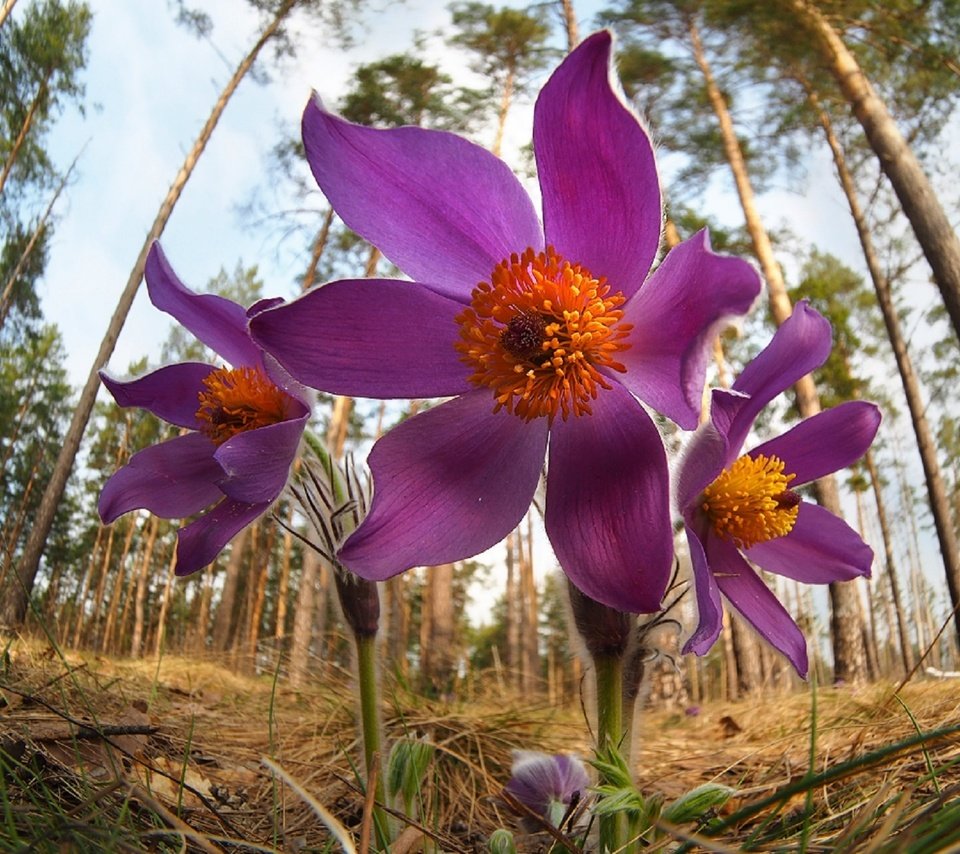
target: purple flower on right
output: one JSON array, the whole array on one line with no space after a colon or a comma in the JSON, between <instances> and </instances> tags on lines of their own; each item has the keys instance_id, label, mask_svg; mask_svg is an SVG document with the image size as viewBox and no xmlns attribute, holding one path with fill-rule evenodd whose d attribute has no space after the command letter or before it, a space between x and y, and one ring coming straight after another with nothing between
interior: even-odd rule
<instances>
[{"instance_id":1,"label":"purple flower on right","mask_svg":"<svg viewBox=\"0 0 960 854\"><path fill-rule=\"evenodd\" d=\"M845 522L818 505L802 500L796 488L851 465L867 451L880 425L881 414L875 403L850 401L806 419L787 432L741 455L741 449L760 410L804 375L824 364L830 352L832 338L829 322L803 300L765 348L744 370L730 390L713 390L710 419L699 428L680 467L676 494L685 523L700 622L682 651L706 654L722 630L721 593L769 643L785 655L803 678L808 672L806 641L798 626L751 566L806 583L826 584L870 575L873 551Z\"/></svg>"}]
</instances>

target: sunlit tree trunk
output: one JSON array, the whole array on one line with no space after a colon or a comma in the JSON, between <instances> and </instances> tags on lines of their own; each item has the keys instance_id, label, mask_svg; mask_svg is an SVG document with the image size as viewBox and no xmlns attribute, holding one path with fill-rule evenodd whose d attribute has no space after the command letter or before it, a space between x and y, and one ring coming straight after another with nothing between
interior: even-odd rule
<instances>
[{"instance_id":1,"label":"sunlit tree trunk","mask_svg":"<svg viewBox=\"0 0 960 854\"><path fill-rule=\"evenodd\" d=\"M143 557L136 576L136 585L134 603L134 622L131 640L131 656L135 658L142 656L144 633L145 607L149 576L149 571L153 561L153 554L159 529L159 518L154 516L151 521Z\"/></svg>"},{"instance_id":2,"label":"sunlit tree trunk","mask_svg":"<svg viewBox=\"0 0 960 854\"><path fill-rule=\"evenodd\" d=\"M18 0L6 0L1 7L0 5L0 27L2 27L4 23L11 13L17 1Z\"/></svg>"},{"instance_id":3,"label":"sunlit tree trunk","mask_svg":"<svg viewBox=\"0 0 960 854\"><path fill-rule=\"evenodd\" d=\"M523 673L523 690L526 697L534 696L540 689L539 620L538 598L534 572L532 548L533 544L532 517L527 515L526 544L524 548L524 538L519 528L517 534L520 582L523 616L522 647Z\"/></svg>"},{"instance_id":4,"label":"sunlit tree trunk","mask_svg":"<svg viewBox=\"0 0 960 854\"><path fill-rule=\"evenodd\" d=\"M706 57L696 24L691 17L689 21L689 33L695 61L703 74L709 102L717 118L727 160L730 166L754 251L766 281L771 313L778 327L792 314L792 306L779 264L776 260L768 234L760 219L743 155L724 96L716 82ZM858 612L856 589L840 582L829 585L831 608L831 635L834 659L834 680L852 684L861 683L866 677L866 658ZM794 385L797 408L804 419L820 412L819 398L812 379L808 374ZM819 503L830 512L842 516L838 489L835 477L820 478L814 485Z\"/></svg>"},{"instance_id":5,"label":"sunlit tree trunk","mask_svg":"<svg viewBox=\"0 0 960 854\"><path fill-rule=\"evenodd\" d=\"M230 99L243 79L252 67L261 50L277 33L283 21L295 5L296 0L284 0L272 20L262 32L251 50L243 59L219 97L211 113L173 182L148 233L117 304L85 384L77 401L73 417L65 435L52 474L34 518L30 535L19 563L18 572L21 584L9 585L7 595L0 608L0 626L14 628L22 624L49 533L93 409L100 382L98 371L105 366L112 353L142 279L147 254L153 241L159 238L182 192Z\"/></svg>"},{"instance_id":6,"label":"sunlit tree trunk","mask_svg":"<svg viewBox=\"0 0 960 854\"><path fill-rule=\"evenodd\" d=\"M453 595L454 564L443 564L427 568L421 619L420 645L421 649L420 673L423 690L432 695L443 697L448 695L452 689L455 676L456 655L455 650L455 615Z\"/></svg>"},{"instance_id":7,"label":"sunlit tree trunk","mask_svg":"<svg viewBox=\"0 0 960 854\"><path fill-rule=\"evenodd\" d=\"M501 93L501 99L497 117L497 126L494 141L491 147L492 153L499 157L501 154L506 122L512 103L515 83L515 73L513 69L508 69Z\"/></svg>"},{"instance_id":8,"label":"sunlit tree trunk","mask_svg":"<svg viewBox=\"0 0 960 854\"><path fill-rule=\"evenodd\" d=\"M213 636L213 652L223 653L228 651L235 631L237 603L237 594L241 586L241 572L245 547L249 536L249 528L244 528L232 539L221 598L214 617Z\"/></svg>"},{"instance_id":9,"label":"sunlit tree trunk","mask_svg":"<svg viewBox=\"0 0 960 854\"><path fill-rule=\"evenodd\" d=\"M266 531L265 543L260 557L256 554L252 555L252 567L255 583L255 592L253 598L253 603L248 620L247 643L247 654L251 663L251 669L256 670L257 647L266 599L266 591L271 569L276 538L277 528L276 524L269 524Z\"/></svg>"},{"instance_id":10,"label":"sunlit tree trunk","mask_svg":"<svg viewBox=\"0 0 960 854\"><path fill-rule=\"evenodd\" d=\"M122 592L126 574L127 559L131 549L134 535L138 527L138 518L134 517L129 520L129 525L117 565L117 571L111 596L107 602L107 616L105 626L99 644L99 651L105 653L109 652L122 599Z\"/></svg>"},{"instance_id":11,"label":"sunlit tree trunk","mask_svg":"<svg viewBox=\"0 0 960 854\"><path fill-rule=\"evenodd\" d=\"M76 610L74 628L70 645L75 649L79 648L85 619L85 608L86 602L95 572L97 559L98 558L104 531L108 529L106 525L99 524L97 530L96 538L89 556L79 592L76 601ZM113 531L112 527L108 536L108 540L112 539Z\"/></svg>"},{"instance_id":12,"label":"sunlit tree trunk","mask_svg":"<svg viewBox=\"0 0 960 854\"><path fill-rule=\"evenodd\" d=\"M816 47L862 127L869 144L877 156L880 166L890 181L931 268L956 334L960 337L960 241L927 176L902 133L855 58L814 2L810 0L788 0L787 4L814 35Z\"/></svg>"},{"instance_id":13,"label":"sunlit tree trunk","mask_svg":"<svg viewBox=\"0 0 960 854\"><path fill-rule=\"evenodd\" d=\"M283 539L277 594L276 613L274 629L274 639L278 654L282 654L283 644L286 633L290 576L293 550L294 546L292 533L286 529ZM295 507L291 501L288 512L287 523L292 528L295 518Z\"/></svg>"},{"instance_id":14,"label":"sunlit tree trunk","mask_svg":"<svg viewBox=\"0 0 960 854\"><path fill-rule=\"evenodd\" d=\"M309 672L310 647L313 637L313 627L316 608L316 592L319 569L319 557L312 549L305 549L303 557L303 563L297 598L291 642L289 674L290 685L294 688L301 688L306 684Z\"/></svg>"},{"instance_id":15,"label":"sunlit tree trunk","mask_svg":"<svg viewBox=\"0 0 960 854\"><path fill-rule=\"evenodd\" d=\"M171 550L164 587L162 593L157 623L154 647L154 657L159 658L163 652L166 633L166 623L174 588L176 564L176 550L175 545Z\"/></svg>"},{"instance_id":16,"label":"sunlit tree trunk","mask_svg":"<svg viewBox=\"0 0 960 854\"><path fill-rule=\"evenodd\" d=\"M54 207L61 193L74 170L77 160L75 159L63 177L48 204L43 214L37 222L32 233L17 262L4 285L0 298L0 330L4 326L13 302L13 291L19 278L27 264L48 222Z\"/></svg>"},{"instance_id":17,"label":"sunlit tree trunk","mask_svg":"<svg viewBox=\"0 0 960 854\"><path fill-rule=\"evenodd\" d=\"M325 215L321 226L311 248L311 257L304 275L302 283L302 289L307 290L315 284L317 271L328 241L330 229L334 218L334 211L331 206Z\"/></svg>"},{"instance_id":18,"label":"sunlit tree trunk","mask_svg":"<svg viewBox=\"0 0 960 854\"><path fill-rule=\"evenodd\" d=\"M568 51L572 51L579 43L579 30L575 10L573 4L573 0L560 0L561 11L567 40L567 47Z\"/></svg>"},{"instance_id":19,"label":"sunlit tree trunk","mask_svg":"<svg viewBox=\"0 0 960 854\"><path fill-rule=\"evenodd\" d=\"M506 539L506 598L505 605L508 681L511 688L515 690L520 689L521 661L521 632L522 610L520 600L520 588L516 558L516 532L511 532Z\"/></svg>"},{"instance_id":20,"label":"sunlit tree trunk","mask_svg":"<svg viewBox=\"0 0 960 854\"><path fill-rule=\"evenodd\" d=\"M38 110L47 96L49 81L53 73L52 69L47 71L46 77L41 83L22 122L21 126L0 172L0 194L1 196L6 183L32 127Z\"/></svg>"},{"instance_id":21,"label":"sunlit tree trunk","mask_svg":"<svg viewBox=\"0 0 960 854\"><path fill-rule=\"evenodd\" d=\"M814 92L808 86L808 95L817 112L820 124L831 150L836 170L855 224L864 257L877 297L900 376L924 472L929 504L939 544L950 601L953 607L960 605L960 548L952 520L947 492L937 454L937 444L926 415L926 405L894 304L891 286L881 267L858 195L854 179L847 165L843 150L832 126L829 115L821 108ZM960 639L960 609L955 615L956 634Z\"/></svg>"},{"instance_id":22,"label":"sunlit tree trunk","mask_svg":"<svg viewBox=\"0 0 960 854\"><path fill-rule=\"evenodd\" d=\"M907 630L904 605L901 598L900 587L896 570L896 564L881 483L872 451L868 450L864 458L876 504L876 509L884 550L886 566L886 576L889 586L899 639L901 658L905 674L911 671L914 663L912 650ZM888 628L892 633L892 625Z\"/></svg>"}]
</instances>

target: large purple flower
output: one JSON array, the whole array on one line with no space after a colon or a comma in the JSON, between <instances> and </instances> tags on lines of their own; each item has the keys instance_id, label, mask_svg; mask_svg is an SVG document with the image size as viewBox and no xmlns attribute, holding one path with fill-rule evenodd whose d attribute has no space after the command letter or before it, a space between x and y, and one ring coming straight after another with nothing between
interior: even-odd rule
<instances>
[{"instance_id":1,"label":"large purple flower","mask_svg":"<svg viewBox=\"0 0 960 854\"><path fill-rule=\"evenodd\" d=\"M232 301L212 294L194 294L179 281L156 242L146 260L145 276L150 299L156 307L174 317L200 340L231 364L232 368L192 362L168 365L133 381L121 382L101 373L102 380L119 405L143 407L162 419L189 432L138 452L104 484L98 509L105 524L134 509L145 509L163 518L188 517L210 507L206 513L179 530L176 571L179 576L191 573L212 562L234 534L265 512L284 487L310 412L303 389L250 339L247 329L249 315L276 301L259 303L248 312Z\"/></svg>"},{"instance_id":2,"label":"large purple flower","mask_svg":"<svg viewBox=\"0 0 960 854\"><path fill-rule=\"evenodd\" d=\"M687 530L700 623L683 650L705 654L720 635L722 620L721 592L767 641L784 653L802 676L807 674L806 641L796 624L745 558L765 570L806 583L828 583L870 575L873 552L847 524L818 505L802 500L794 489L850 465L867 451L882 419L874 403L849 401L805 420L787 432L741 455L741 448L758 414L772 399L825 362L831 347L830 324L805 302L798 303L792 316L779 328L768 346L746 367L730 391L713 390L711 419L697 431L678 474L678 498Z\"/></svg>"},{"instance_id":3,"label":"large purple flower","mask_svg":"<svg viewBox=\"0 0 960 854\"><path fill-rule=\"evenodd\" d=\"M621 610L648 612L657 609L669 576L672 553L667 463L660 434L638 398L690 430L696 425L707 358L706 347L722 318L747 311L760 289L759 276L746 262L713 254L704 231L679 246L650 274L659 247L662 212L658 177L649 135L610 85L611 34L602 31L585 40L555 71L539 95L534 114L534 148L543 200L543 227L529 197L503 161L456 135L410 127L382 131L347 123L311 100L302 119L306 153L320 187L347 225L382 250L414 282L383 279L334 282L252 320L252 336L299 380L323 391L376 398L455 398L398 426L378 442L370 455L374 492L370 514L339 552L343 564L364 578L382 580L414 566L445 563L472 556L495 544L520 522L533 497L549 442L545 527L564 571L586 595Z\"/></svg>"}]
</instances>

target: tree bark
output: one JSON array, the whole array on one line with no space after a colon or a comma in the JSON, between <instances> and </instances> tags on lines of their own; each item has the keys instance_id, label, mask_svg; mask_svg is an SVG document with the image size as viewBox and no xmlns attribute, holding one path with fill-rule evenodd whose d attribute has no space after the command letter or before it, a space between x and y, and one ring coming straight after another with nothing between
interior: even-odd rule
<instances>
[{"instance_id":1,"label":"tree bark","mask_svg":"<svg viewBox=\"0 0 960 854\"><path fill-rule=\"evenodd\" d=\"M156 634L154 648L154 657L159 658L163 653L166 634L166 622L174 587L176 564L176 546L171 549L170 559L168 563L166 580L164 585L157 622Z\"/></svg>"},{"instance_id":2,"label":"tree bark","mask_svg":"<svg viewBox=\"0 0 960 854\"><path fill-rule=\"evenodd\" d=\"M310 647L313 637L313 626L316 607L316 591L319 568L319 556L311 549L305 549L303 557L303 564L298 592L291 643L289 675L291 687L300 689L306 683L309 672Z\"/></svg>"},{"instance_id":3,"label":"tree bark","mask_svg":"<svg viewBox=\"0 0 960 854\"><path fill-rule=\"evenodd\" d=\"M918 160L881 99L846 45L814 3L809 0L788 0L789 6L814 35L821 54L844 97L849 103L896 194L933 273L956 334L960 337L960 241Z\"/></svg>"},{"instance_id":4,"label":"tree bark","mask_svg":"<svg viewBox=\"0 0 960 854\"><path fill-rule=\"evenodd\" d=\"M566 35L568 52L573 50L580 42L578 24L572 0L560 0L561 6L561 11Z\"/></svg>"},{"instance_id":5,"label":"tree bark","mask_svg":"<svg viewBox=\"0 0 960 854\"><path fill-rule=\"evenodd\" d=\"M13 302L13 290L19 277L26 265L52 213L53 208L71 175L77 163L76 158L63 176L47 207L38 222L13 270L8 278L0 295L0 329L3 328Z\"/></svg>"},{"instance_id":6,"label":"tree bark","mask_svg":"<svg viewBox=\"0 0 960 854\"><path fill-rule=\"evenodd\" d=\"M538 610L537 593L534 572L532 550L532 520L528 514L527 521L526 548L524 548L524 537L518 527L517 534L520 586L523 614L521 646L522 654L522 684L525 697L533 697L540 689L540 671Z\"/></svg>"},{"instance_id":7,"label":"tree bark","mask_svg":"<svg viewBox=\"0 0 960 854\"><path fill-rule=\"evenodd\" d=\"M15 163L31 129L38 110L47 93L52 70L48 70L35 95L21 125L19 132L0 172L0 195L2 195L4 188Z\"/></svg>"},{"instance_id":8,"label":"tree bark","mask_svg":"<svg viewBox=\"0 0 960 854\"><path fill-rule=\"evenodd\" d=\"M901 596L889 524L879 476L872 451L868 450L864 458L874 496L885 556L887 581L889 585L895 615L904 674L910 674L914 663L911 645L906 625L905 608ZM892 625L888 630L892 631Z\"/></svg>"},{"instance_id":9,"label":"tree bark","mask_svg":"<svg viewBox=\"0 0 960 854\"><path fill-rule=\"evenodd\" d=\"M854 180L828 114L821 107L815 92L807 85L808 96L817 113L819 121L832 154L839 181L846 197L881 311L902 384L924 472L929 505L937 534L951 605L956 608L960 603L960 549L953 524L947 492L937 454L937 444L926 416L926 405L901 327L890 284L881 267L864 213L859 201ZM960 639L960 610L955 615L955 631Z\"/></svg>"},{"instance_id":10,"label":"tree bark","mask_svg":"<svg viewBox=\"0 0 960 854\"><path fill-rule=\"evenodd\" d=\"M491 147L491 151L495 156L501 157L502 145L504 137L506 120L512 103L515 83L515 73L513 69L508 69L508 71L501 94L501 103L498 111L496 132L494 141Z\"/></svg>"},{"instance_id":11,"label":"tree bark","mask_svg":"<svg viewBox=\"0 0 960 854\"><path fill-rule=\"evenodd\" d=\"M261 33L253 47L240 63L218 99L201 132L175 178L149 231L115 309L87 380L79 397L49 482L46 487L18 568L19 583L9 586L0 611L0 628L14 629L22 624L49 533L93 409L100 382L98 371L104 367L113 351L142 278L147 254L153 241L159 238L182 192L230 99L254 63L261 50L278 31L282 22L297 0L285 0L270 23Z\"/></svg>"},{"instance_id":12,"label":"tree bark","mask_svg":"<svg viewBox=\"0 0 960 854\"><path fill-rule=\"evenodd\" d=\"M781 269L775 257L771 242L759 215L744 158L725 100L707 60L696 24L691 17L688 22L694 58L704 77L708 98L719 124L726 157L730 166L754 251L766 281L771 313L778 327L792 314L792 304L787 292ZM829 589L831 608L831 633L834 661L834 678L837 682L858 683L864 681L866 673L866 657L859 618L856 589L844 583L831 583ZM821 411L818 393L810 375L800 378L794 387L797 408L803 418L808 418ZM842 515L838 488L834 476L819 479L814 485L820 505L838 517Z\"/></svg>"},{"instance_id":13,"label":"tree bark","mask_svg":"<svg viewBox=\"0 0 960 854\"><path fill-rule=\"evenodd\" d=\"M2 27L4 23L11 13L17 1L18 0L6 0L0 8L0 27Z\"/></svg>"},{"instance_id":14,"label":"tree bark","mask_svg":"<svg viewBox=\"0 0 960 854\"><path fill-rule=\"evenodd\" d=\"M145 609L149 572L152 563L154 550L159 528L159 518L153 515L150 522L148 537L141 562L136 577L136 586L134 596L134 624L131 639L131 656L138 659L142 654L144 631Z\"/></svg>"},{"instance_id":15,"label":"tree bark","mask_svg":"<svg viewBox=\"0 0 960 854\"><path fill-rule=\"evenodd\" d=\"M228 651L232 637L235 632L235 617L237 594L240 587L240 576L246 542L249 535L249 528L243 528L234 538L231 544L223 590L214 620L213 633L213 649L217 654Z\"/></svg>"},{"instance_id":16,"label":"tree bark","mask_svg":"<svg viewBox=\"0 0 960 854\"><path fill-rule=\"evenodd\" d=\"M455 616L453 598L454 564L443 564L427 568L426 574L427 579L423 597L421 621L421 682L424 690L435 696L444 697L450 695L455 677L454 666L456 662L455 649Z\"/></svg>"},{"instance_id":17,"label":"tree bark","mask_svg":"<svg viewBox=\"0 0 960 854\"><path fill-rule=\"evenodd\" d=\"M311 252L311 257L304 275L301 288L305 291L315 284L318 266L326 247L334 216L334 209L330 207L324 217L323 222L314 241Z\"/></svg>"}]
</instances>

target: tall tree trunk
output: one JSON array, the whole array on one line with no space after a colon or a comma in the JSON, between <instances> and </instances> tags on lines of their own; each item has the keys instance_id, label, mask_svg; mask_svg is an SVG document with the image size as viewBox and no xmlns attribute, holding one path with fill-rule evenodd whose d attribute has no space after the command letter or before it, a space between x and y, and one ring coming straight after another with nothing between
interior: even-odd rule
<instances>
[{"instance_id":1,"label":"tall tree trunk","mask_svg":"<svg viewBox=\"0 0 960 854\"><path fill-rule=\"evenodd\" d=\"M520 688L521 664L521 632L522 610L520 600L520 588L516 558L516 532L510 532L505 541L506 553L506 600L505 605L508 681L511 688L516 691Z\"/></svg>"},{"instance_id":2,"label":"tall tree trunk","mask_svg":"<svg viewBox=\"0 0 960 854\"><path fill-rule=\"evenodd\" d=\"M163 652L166 633L166 623L174 588L176 564L176 547L171 548L171 554L168 564L166 578L162 594L158 617L154 647L154 657L159 658Z\"/></svg>"},{"instance_id":3,"label":"tall tree trunk","mask_svg":"<svg viewBox=\"0 0 960 854\"><path fill-rule=\"evenodd\" d=\"M937 454L937 444L926 416L926 405L906 343L894 302L891 285L881 268L864 213L859 201L854 180L828 114L821 108L815 92L808 85L807 90L811 103L817 110L819 121L832 154L837 173L855 224L864 257L877 297L890 343L898 368L924 472L929 505L937 534L951 605L956 609L960 604L960 547L953 524L947 492ZM956 634L960 639L960 609L954 614Z\"/></svg>"},{"instance_id":4,"label":"tall tree trunk","mask_svg":"<svg viewBox=\"0 0 960 854\"><path fill-rule=\"evenodd\" d=\"M276 612L274 628L274 636L275 644L278 654L282 654L283 643L286 633L290 576L293 550L293 536L290 530L285 530L283 539L279 578L278 582ZM292 529L295 519L295 508L292 501L288 511L287 525Z\"/></svg>"},{"instance_id":5,"label":"tall tree trunk","mask_svg":"<svg viewBox=\"0 0 960 854\"><path fill-rule=\"evenodd\" d=\"M767 232L760 219L742 151L722 92L717 84L707 60L695 21L689 18L689 32L695 60L703 75L710 104L718 119L726 157L730 166L754 251L766 281L771 313L778 327L792 314L792 305ZM859 618L856 591L850 584L834 583L829 585L831 608L831 635L834 659L834 680L854 684L862 682L866 676L866 657ZM804 419L820 412L819 396L810 375L800 379L794 386L797 408ZM834 477L828 476L814 483L818 501L828 511L838 516L842 515L838 487Z\"/></svg>"},{"instance_id":6,"label":"tall tree trunk","mask_svg":"<svg viewBox=\"0 0 960 854\"><path fill-rule=\"evenodd\" d=\"M1 28L12 11L17 1L18 0L6 0L0 8L0 26Z\"/></svg>"},{"instance_id":7,"label":"tall tree trunk","mask_svg":"<svg viewBox=\"0 0 960 854\"><path fill-rule=\"evenodd\" d=\"M318 266L327 245L330 230L334 217L334 209L329 207L312 246L310 259L302 281L302 289L306 291L315 284Z\"/></svg>"},{"instance_id":8,"label":"tall tree trunk","mask_svg":"<svg viewBox=\"0 0 960 854\"><path fill-rule=\"evenodd\" d=\"M243 555L250 528L243 528L233 539L228 560L222 595L214 618L213 635L213 649L217 654L228 651L235 629L236 620L235 615L243 559Z\"/></svg>"},{"instance_id":9,"label":"tall tree trunk","mask_svg":"<svg viewBox=\"0 0 960 854\"><path fill-rule=\"evenodd\" d=\"M39 107L47 95L49 82L52 75L52 69L48 69L33 99L14 142L0 171L0 194L1 196L6 183L32 127Z\"/></svg>"},{"instance_id":10,"label":"tall tree trunk","mask_svg":"<svg viewBox=\"0 0 960 854\"><path fill-rule=\"evenodd\" d=\"M259 639L266 598L266 591L269 578L278 527L274 524L268 524L265 533L265 543L260 557L256 552L252 555L253 576L256 580L252 606L248 620L247 643L247 654L251 663L251 670L255 672L257 655L257 643Z\"/></svg>"},{"instance_id":11,"label":"tall tree trunk","mask_svg":"<svg viewBox=\"0 0 960 854\"><path fill-rule=\"evenodd\" d=\"M302 571L298 589L297 602L292 633L289 672L290 686L298 689L305 685L309 672L310 647L313 637L313 628L316 605L316 591L319 569L319 556L310 548L304 550Z\"/></svg>"},{"instance_id":12,"label":"tall tree trunk","mask_svg":"<svg viewBox=\"0 0 960 854\"><path fill-rule=\"evenodd\" d=\"M71 645L74 649L79 648L82 631L85 620L85 605L96 569L96 564L104 531L107 526L99 524L94 544L91 550L77 600L74 629ZM108 536L108 542L112 540L113 532L112 527Z\"/></svg>"},{"instance_id":13,"label":"tall tree trunk","mask_svg":"<svg viewBox=\"0 0 960 854\"><path fill-rule=\"evenodd\" d=\"M521 646L522 656L522 683L524 695L528 697L534 697L540 688L540 671L538 609L537 592L534 574L532 550L532 518L528 514L527 521L526 545L524 549L524 537L518 528L517 533L520 585L523 614Z\"/></svg>"},{"instance_id":14,"label":"tall tree trunk","mask_svg":"<svg viewBox=\"0 0 960 854\"><path fill-rule=\"evenodd\" d=\"M0 329L3 328L13 302L13 290L18 279L30 258L41 236L52 213L53 208L75 168L78 158L75 158L59 183L43 214L38 221L21 255L8 278L0 295Z\"/></svg>"},{"instance_id":15,"label":"tall tree trunk","mask_svg":"<svg viewBox=\"0 0 960 854\"><path fill-rule=\"evenodd\" d=\"M491 147L491 152L497 157L501 156L502 146L504 136L506 120L512 103L515 84L515 72L512 68L508 70L501 95L501 100L497 118L497 127L494 141Z\"/></svg>"},{"instance_id":16,"label":"tall tree trunk","mask_svg":"<svg viewBox=\"0 0 960 854\"><path fill-rule=\"evenodd\" d=\"M148 537L143 556L136 577L136 585L134 597L134 624L131 639L131 656L138 659L142 654L144 631L145 608L149 574L153 559L153 554L159 529L159 518L152 515L148 532Z\"/></svg>"},{"instance_id":17,"label":"tall tree trunk","mask_svg":"<svg viewBox=\"0 0 960 854\"><path fill-rule=\"evenodd\" d=\"M254 63L261 50L278 31L283 21L295 4L296 0L284 0L273 19L263 31L254 45L238 66L219 98L168 192L149 231L115 309L87 380L78 399L70 425L64 437L56 463L35 516L33 526L18 567L19 583L9 587L0 609L0 627L15 628L22 624L46 542L58 507L93 409L100 382L98 372L109 360L142 279L146 257L152 242L160 237L182 191L231 97Z\"/></svg>"},{"instance_id":18,"label":"tall tree trunk","mask_svg":"<svg viewBox=\"0 0 960 854\"><path fill-rule=\"evenodd\" d=\"M454 564L444 564L427 568L421 616L421 680L423 689L433 695L442 697L448 695L452 689L455 675L455 615L453 597Z\"/></svg>"},{"instance_id":19,"label":"tall tree trunk","mask_svg":"<svg viewBox=\"0 0 960 854\"><path fill-rule=\"evenodd\" d=\"M108 653L113 635L122 598L123 583L125 579L127 559L132 547L133 538L138 527L137 523L138 519L135 517L129 520L129 524L117 566L117 572L114 582L112 593L107 601L107 616L103 632L99 640L99 652Z\"/></svg>"},{"instance_id":20,"label":"tall tree trunk","mask_svg":"<svg viewBox=\"0 0 960 854\"><path fill-rule=\"evenodd\" d=\"M821 55L860 124L870 146L877 156L880 166L890 181L931 268L956 334L960 337L960 241L927 176L899 128L851 52L812 0L788 0L788 5L814 36Z\"/></svg>"},{"instance_id":21,"label":"tall tree trunk","mask_svg":"<svg viewBox=\"0 0 960 854\"><path fill-rule=\"evenodd\" d=\"M568 52L573 50L580 42L578 24L573 4L573 0L560 0L561 10L567 41L567 46Z\"/></svg>"},{"instance_id":22,"label":"tall tree trunk","mask_svg":"<svg viewBox=\"0 0 960 854\"><path fill-rule=\"evenodd\" d=\"M899 638L902 662L905 675L911 672L914 663L911 645L906 626L905 608L901 598L900 587L897 575L891 535L879 476L872 451L868 450L864 458L875 500L877 513L885 555L887 580L889 585Z\"/></svg>"}]
</instances>

